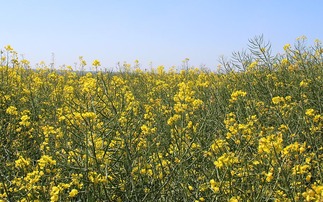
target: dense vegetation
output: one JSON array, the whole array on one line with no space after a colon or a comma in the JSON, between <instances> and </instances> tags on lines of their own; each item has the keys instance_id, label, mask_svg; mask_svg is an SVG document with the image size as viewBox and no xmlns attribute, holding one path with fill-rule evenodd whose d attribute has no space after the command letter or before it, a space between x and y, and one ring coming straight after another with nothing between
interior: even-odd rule
<instances>
[{"instance_id":1,"label":"dense vegetation","mask_svg":"<svg viewBox=\"0 0 323 202\"><path fill-rule=\"evenodd\" d=\"M166 70L161 66L148 72L126 64L120 73L103 71L87 72L78 72L67 69L55 71L45 66L32 70L27 60L18 58L16 53L10 46L6 46L1 56L0 75L0 201L231 201L323 201L322 165L323 161L323 89L323 48L318 40L311 46L307 46L304 37L297 39L294 46L285 45L283 54L271 56L270 47L260 37L250 41L250 52L236 52L232 60L222 62L222 73L189 68L180 71ZM100 69L100 62L95 60L92 67ZM80 66L87 65L81 57Z\"/></svg>"}]
</instances>

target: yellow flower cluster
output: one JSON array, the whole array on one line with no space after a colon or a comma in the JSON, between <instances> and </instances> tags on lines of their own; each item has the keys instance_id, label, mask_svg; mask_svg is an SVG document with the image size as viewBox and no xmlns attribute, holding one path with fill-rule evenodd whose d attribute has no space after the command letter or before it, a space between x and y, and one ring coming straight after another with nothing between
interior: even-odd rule
<instances>
[{"instance_id":1,"label":"yellow flower cluster","mask_svg":"<svg viewBox=\"0 0 323 202\"><path fill-rule=\"evenodd\" d=\"M231 152L227 153L225 153L221 156L215 161L214 160L214 165L218 168L227 167L231 166L236 163L239 163L239 160L236 156L235 158L235 154Z\"/></svg>"},{"instance_id":2,"label":"yellow flower cluster","mask_svg":"<svg viewBox=\"0 0 323 202\"><path fill-rule=\"evenodd\" d=\"M231 95L230 103L231 102L233 103L237 101L239 97L244 97L248 94L246 92L239 90L238 91L234 91Z\"/></svg>"},{"instance_id":3,"label":"yellow flower cluster","mask_svg":"<svg viewBox=\"0 0 323 202\"><path fill-rule=\"evenodd\" d=\"M21 60L11 46L6 46L2 52L0 66L0 201L196 201L323 201L323 179L321 171L323 163L322 63L323 59L321 44L317 42L309 51L286 44L284 55L268 61L256 55L239 65L247 69L231 72L230 67L239 67L236 62L224 64L230 71L224 72L213 72L188 67L188 59L184 60L185 70L168 69L163 66L147 71L140 70L139 60L133 65L126 63L120 66L121 72L84 71L87 62L80 56L79 71L68 67L56 70L49 68L42 62L33 69L25 58ZM258 55L268 54L268 47L259 46ZM97 59L90 64L97 69L101 64Z\"/></svg>"},{"instance_id":4,"label":"yellow flower cluster","mask_svg":"<svg viewBox=\"0 0 323 202\"><path fill-rule=\"evenodd\" d=\"M12 106L11 106L6 109L6 113L12 115L18 115L18 112L16 107Z\"/></svg>"}]
</instances>

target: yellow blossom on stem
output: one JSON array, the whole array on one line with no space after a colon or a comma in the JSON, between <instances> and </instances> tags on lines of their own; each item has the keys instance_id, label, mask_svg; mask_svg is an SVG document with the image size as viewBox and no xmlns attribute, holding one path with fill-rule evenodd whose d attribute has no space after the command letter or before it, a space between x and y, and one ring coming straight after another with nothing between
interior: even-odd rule
<instances>
[{"instance_id":1,"label":"yellow blossom on stem","mask_svg":"<svg viewBox=\"0 0 323 202\"><path fill-rule=\"evenodd\" d=\"M11 106L6 109L6 113L10 115L18 115L18 112L16 107L15 106Z\"/></svg>"},{"instance_id":2,"label":"yellow blossom on stem","mask_svg":"<svg viewBox=\"0 0 323 202\"><path fill-rule=\"evenodd\" d=\"M239 97L245 97L247 94L248 93L240 90L237 91L234 91L231 95L230 103L231 102L232 103L237 101Z\"/></svg>"},{"instance_id":3,"label":"yellow blossom on stem","mask_svg":"<svg viewBox=\"0 0 323 202\"><path fill-rule=\"evenodd\" d=\"M69 193L69 197L73 198L74 197L78 194L78 190L76 189L72 189Z\"/></svg>"},{"instance_id":4,"label":"yellow blossom on stem","mask_svg":"<svg viewBox=\"0 0 323 202\"><path fill-rule=\"evenodd\" d=\"M290 50L291 46L290 44L285 44L283 48L286 52Z\"/></svg>"},{"instance_id":5,"label":"yellow blossom on stem","mask_svg":"<svg viewBox=\"0 0 323 202\"><path fill-rule=\"evenodd\" d=\"M8 45L4 47L6 51L12 51L14 49L10 46L12 45Z\"/></svg>"},{"instance_id":6,"label":"yellow blossom on stem","mask_svg":"<svg viewBox=\"0 0 323 202\"><path fill-rule=\"evenodd\" d=\"M284 97L276 96L277 97L273 97L272 100L273 104L277 105L278 104L285 101Z\"/></svg>"},{"instance_id":7,"label":"yellow blossom on stem","mask_svg":"<svg viewBox=\"0 0 323 202\"><path fill-rule=\"evenodd\" d=\"M94 60L92 64L95 68L96 67L101 66L101 64L99 60Z\"/></svg>"},{"instance_id":8,"label":"yellow blossom on stem","mask_svg":"<svg viewBox=\"0 0 323 202\"><path fill-rule=\"evenodd\" d=\"M31 122L30 121L29 122L30 118L28 115L24 115L21 117L21 121L18 123L22 126L26 126L26 127L30 126Z\"/></svg>"},{"instance_id":9,"label":"yellow blossom on stem","mask_svg":"<svg viewBox=\"0 0 323 202\"><path fill-rule=\"evenodd\" d=\"M239 162L239 160L235 155L234 153L230 152L226 153L225 153L215 161L214 160L214 164L217 168L221 168L225 166L230 166L234 164Z\"/></svg>"},{"instance_id":10,"label":"yellow blossom on stem","mask_svg":"<svg viewBox=\"0 0 323 202\"><path fill-rule=\"evenodd\" d=\"M315 115L315 110L311 108L312 109L307 109L305 113L307 116L311 117Z\"/></svg>"}]
</instances>

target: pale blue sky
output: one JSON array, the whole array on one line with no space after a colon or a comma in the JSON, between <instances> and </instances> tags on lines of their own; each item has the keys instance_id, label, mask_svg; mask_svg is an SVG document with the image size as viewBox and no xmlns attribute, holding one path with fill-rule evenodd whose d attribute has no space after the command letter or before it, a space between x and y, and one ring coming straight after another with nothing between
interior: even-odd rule
<instances>
[{"instance_id":1,"label":"pale blue sky","mask_svg":"<svg viewBox=\"0 0 323 202\"><path fill-rule=\"evenodd\" d=\"M263 34L266 40L270 41L275 52L282 52L283 45L287 43L293 43L297 37L305 34L308 38L308 43L312 44L315 39L323 40L323 1L319 0L304 1L298 0L290 1L284 0L128 0L0 0L1 9L0 16L0 47L10 44L20 54L31 61L32 65L43 60L47 63L51 63L51 54L55 54L56 67L63 64L72 65L78 61L78 56L83 56L90 65L94 59L99 59L104 67L111 68L115 67L118 62L126 61L133 64L134 60L138 59L143 69L148 68L150 61L155 68L159 65L172 66L180 66L184 58L190 58L189 64L196 66L205 65L211 69L215 69L220 55L230 57L232 52L246 49L250 38Z\"/></svg>"}]
</instances>

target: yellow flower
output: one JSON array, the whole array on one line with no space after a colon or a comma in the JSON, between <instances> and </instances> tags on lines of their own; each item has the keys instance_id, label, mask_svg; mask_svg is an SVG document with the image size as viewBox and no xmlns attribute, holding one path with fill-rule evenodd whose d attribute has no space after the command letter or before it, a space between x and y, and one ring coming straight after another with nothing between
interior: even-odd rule
<instances>
[{"instance_id":1,"label":"yellow flower","mask_svg":"<svg viewBox=\"0 0 323 202\"><path fill-rule=\"evenodd\" d=\"M261 47L263 48L260 48L260 51L263 53L265 53L267 49L265 47Z\"/></svg>"},{"instance_id":2,"label":"yellow flower","mask_svg":"<svg viewBox=\"0 0 323 202\"><path fill-rule=\"evenodd\" d=\"M286 52L290 50L291 46L290 44L285 44L283 48Z\"/></svg>"},{"instance_id":3,"label":"yellow flower","mask_svg":"<svg viewBox=\"0 0 323 202\"><path fill-rule=\"evenodd\" d=\"M83 56L79 56L79 59L81 67L83 67L87 65L86 61L83 59Z\"/></svg>"},{"instance_id":4,"label":"yellow flower","mask_svg":"<svg viewBox=\"0 0 323 202\"><path fill-rule=\"evenodd\" d=\"M281 61L281 64L285 66L289 65L290 63L287 58L283 58Z\"/></svg>"},{"instance_id":5,"label":"yellow flower","mask_svg":"<svg viewBox=\"0 0 323 202\"><path fill-rule=\"evenodd\" d=\"M12 106L11 106L6 109L6 113L10 115L18 115L18 112L16 107Z\"/></svg>"},{"instance_id":6,"label":"yellow flower","mask_svg":"<svg viewBox=\"0 0 323 202\"><path fill-rule=\"evenodd\" d=\"M96 67L101 66L101 65L99 60L94 60L92 64L95 68Z\"/></svg>"},{"instance_id":7,"label":"yellow flower","mask_svg":"<svg viewBox=\"0 0 323 202\"><path fill-rule=\"evenodd\" d=\"M276 105L280 103L280 102L284 102L285 100L283 97L277 96L272 98L272 102Z\"/></svg>"},{"instance_id":8,"label":"yellow flower","mask_svg":"<svg viewBox=\"0 0 323 202\"><path fill-rule=\"evenodd\" d=\"M51 156L45 155L44 155L38 160L38 164L40 168L41 169L42 169L47 165L56 165L56 160L53 160Z\"/></svg>"},{"instance_id":9,"label":"yellow flower","mask_svg":"<svg viewBox=\"0 0 323 202\"><path fill-rule=\"evenodd\" d=\"M26 126L27 127L31 125L29 124L31 124L29 120L30 120L30 117L28 115L24 115L21 117L21 121L18 123L22 126Z\"/></svg>"},{"instance_id":10,"label":"yellow flower","mask_svg":"<svg viewBox=\"0 0 323 202\"><path fill-rule=\"evenodd\" d=\"M308 188L305 193L304 191L302 194L302 195L305 199L305 201L322 201L323 197L323 185L317 185L315 184L310 187L312 188Z\"/></svg>"},{"instance_id":11,"label":"yellow flower","mask_svg":"<svg viewBox=\"0 0 323 202\"><path fill-rule=\"evenodd\" d=\"M277 134L270 135L266 137L260 138L259 143L258 149L258 153L261 154L263 153L275 155L275 153L280 153L282 150L282 144L283 140L282 135L281 133Z\"/></svg>"},{"instance_id":12,"label":"yellow flower","mask_svg":"<svg viewBox=\"0 0 323 202\"><path fill-rule=\"evenodd\" d=\"M236 156L235 158L235 154L231 152L227 152L229 153L225 153L215 161L214 160L214 164L217 168L221 168L225 166L230 166L234 164L239 162L239 160Z\"/></svg>"},{"instance_id":13,"label":"yellow flower","mask_svg":"<svg viewBox=\"0 0 323 202\"><path fill-rule=\"evenodd\" d=\"M202 104L203 106L203 101L199 99L195 99L192 103L193 107L194 110L198 109Z\"/></svg>"},{"instance_id":14,"label":"yellow flower","mask_svg":"<svg viewBox=\"0 0 323 202\"><path fill-rule=\"evenodd\" d=\"M315 115L315 110L313 109L307 109L305 113L307 116L311 116L310 117Z\"/></svg>"},{"instance_id":15,"label":"yellow flower","mask_svg":"<svg viewBox=\"0 0 323 202\"><path fill-rule=\"evenodd\" d=\"M267 183L268 182L271 182L273 178L273 172L271 171L265 174L266 178Z\"/></svg>"},{"instance_id":16,"label":"yellow flower","mask_svg":"<svg viewBox=\"0 0 323 202\"><path fill-rule=\"evenodd\" d=\"M12 45L8 45L4 47L6 51L12 51L14 49L10 46Z\"/></svg>"},{"instance_id":17,"label":"yellow flower","mask_svg":"<svg viewBox=\"0 0 323 202\"><path fill-rule=\"evenodd\" d=\"M227 141L226 141L222 139L217 139L211 146L211 150L216 153L221 152L219 151L224 150L226 149L228 145Z\"/></svg>"},{"instance_id":18,"label":"yellow flower","mask_svg":"<svg viewBox=\"0 0 323 202\"><path fill-rule=\"evenodd\" d=\"M50 191L51 199L50 197L51 201L51 202L55 202L58 201L59 197L59 194L61 190L58 186L53 186L51 192Z\"/></svg>"},{"instance_id":19,"label":"yellow flower","mask_svg":"<svg viewBox=\"0 0 323 202\"><path fill-rule=\"evenodd\" d=\"M302 80L299 85L300 85L300 87L304 88L308 87L309 83L308 84L308 80Z\"/></svg>"},{"instance_id":20,"label":"yellow flower","mask_svg":"<svg viewBox=\"0 0 323 202\"><path fill-rule=\"evenodd\" d=\"M88 77L83 77L82 76L81 81L83 85L81 89L84 92L88 92L86 93L93 92L96 88L96 79ZM90 76L89 74L88 76Z\"/></svg>"},{"instance_id":21,"label":"yellow flower","mask_svg":"<svg viewBox=\"0 0 323 202\"><path fill-rule=\"evenodd\" d=\"M309 170L311 167L311 166L306 164L304 165L295 165L292 169L292 174L295 175L299 175L306 174Z\"/></svg>"},{"instance_id":22,"label":"yellow flower","mask_svg":"<svg viewBox=\"0 0 323 202\"><path fill-rule=\"evenodd\" d=\"M158 66L157 68L157 72L159 75L163 75L165 73L164 66L160 65L162 66Z\"/></svg>"},{"instance_id":23,"label":"yellow flower","mask_svg":"<svg viewBox=\"0 0 323 202\"><path fill-rule=\"evenodd\" d=\"M58 195L52 195L50 199L52 201L50 202L54 202L58 201L59 198Z\"/></svg>"},{"instance_id":24,"label":"yellow flower","mask_svg":"<svg viewBox=\"0 0 323 202\"><path fill-rule=\"evenodd\" d=\"M148 169L147 171L147 175L150 176L154 175L153 174L153 173L152 169Z\"/></svg>"},{"instance_id":25,"label":"yellow flower","mask_svg":"<svg viewBox=\"0 0 323 202\"><path fill-rule=\"evenodd\" d=\"M246 92L240 90L232 92L230 102L232 102L232 103L238 100L238 97L244 97L248 94Z\"/></svg>"},{"instance_id":26,"label":"yellow flower","mask_svg":"<svg viewBox=\"0 0 323 202\"><path fill-rule=\"evenodd\" d=\"M169 125L173 125L177 120L181 119L181 115L175 114L173 116L168 119L167 124Z\"/></svg>"},{"instance_id":27,"label":"yellow flower","mask_svg":"<svg viewBox=\"0 0 323 202\"><path fill-rule=\"evenodd\" d=\"M76 196L78 194L78 190L76 189L72 189L69 194L69 198L70 196L71 198Z\"/></svg>"},{"instance_id":28,"label":"yellow flower","mask_svg":"<svg viewBox=\"0 0 323 202\"><path fill-rule=\"evenodd\" d=\"M256 61L252 62L248 67L248 70L252 70L256 68L254 67L257 67L258 63L258 61Z\"/></svg>"},{"instance_id":29,"label":"yellow flower","mask_svg":"<svg viewBox=\"0 0 323 202\"><path fill-rule=\"evenodd\" d=\"M30 159L26 159L20 156L19 155L19 159L15 161L15 166L18 167L24 168L30 164Z\"/></svg>"},{"instance_id":30,"label":"yellow flower","mask_svg":"<svg viewBox=\"0 0 323 202\"><path fill-rule=\"evenodd\" d=\"M214 179L211 179L210 181L211 189L214 193L218 193L220 190L218 186L217 185L217 184Z\"/></svg>"},{"instance_id":31,"label":"yellow flower","mask_svg":"<svg viewBox=\"0 0 323 202\"><path fill-rule=\"evenodd\" d=\"M234 197L236 196L232 197L229 199L229 202L239 202L239 199L238 201L239 197Z\"/></svg>"},{"instance_id":32,"label":"yellow flower","mask_svg":"<svg viewBox=\"0 0 323 202\"><path fill-rule=\"evenodd\" d=\"M93 120L97 118L97 115L93 112L84 112L86 113L82 113L82 117L85 119L92 119Z\"/></svg>"}]
</instances>

